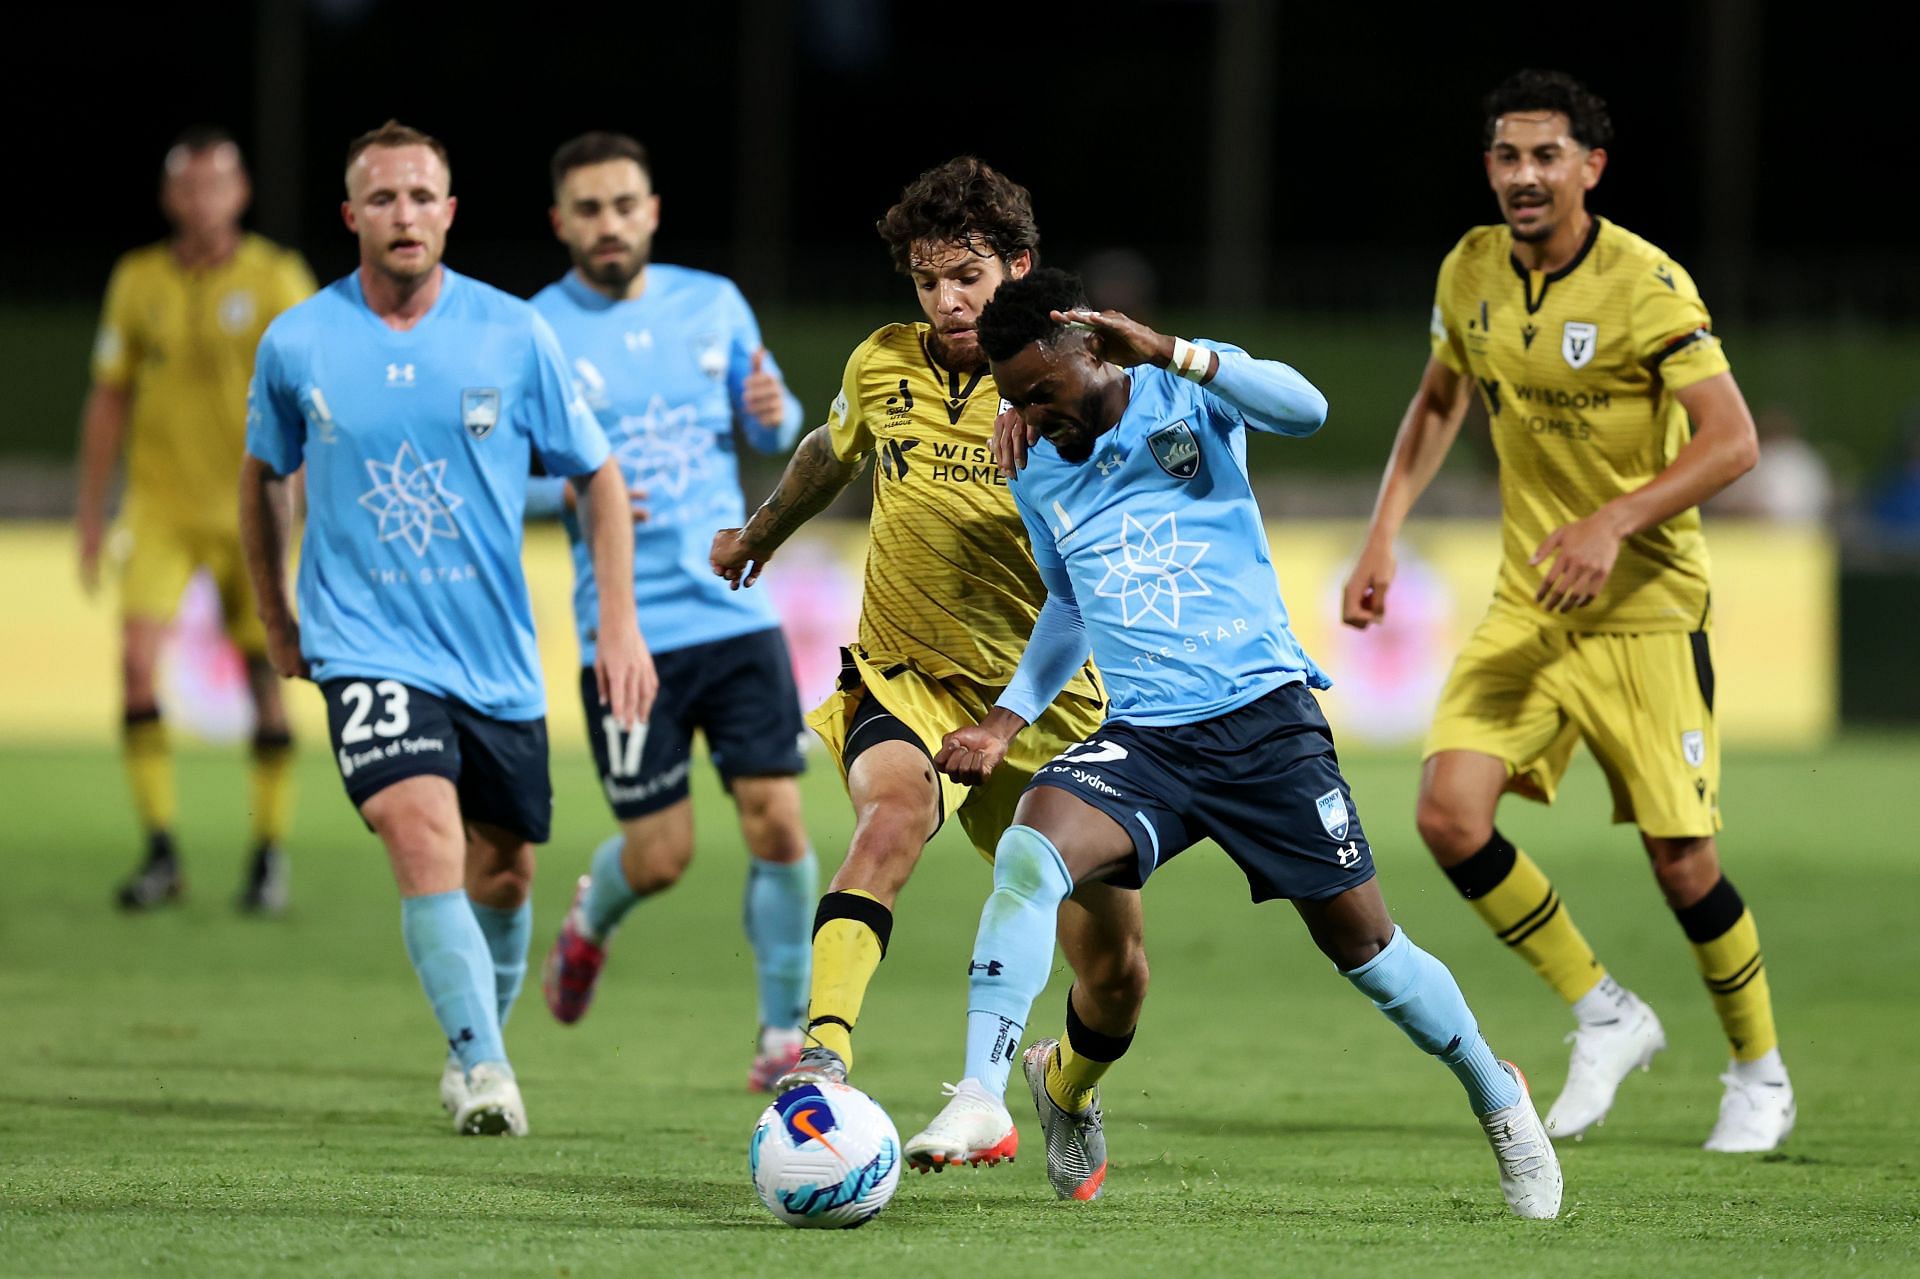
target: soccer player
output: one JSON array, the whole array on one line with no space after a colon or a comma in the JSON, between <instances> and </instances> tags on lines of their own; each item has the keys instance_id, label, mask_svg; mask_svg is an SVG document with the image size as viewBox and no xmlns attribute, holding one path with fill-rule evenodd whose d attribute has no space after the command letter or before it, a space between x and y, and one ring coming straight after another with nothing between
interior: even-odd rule
<instances>
[{"instance_id":1,"label":"soccer player","mask_svg":"<svg viewBox=\"0 0 1920 1279\"><path fill-rule=\"evenodd\" d=\"M1719 865L1719 745L1713 710L1708 559L1697 507L1754 465L1756 429L1692 279L1659 249L1585 207L1607 164L1611 128L1604 102L1563 73L1521 71L1487 98L1484 165L1504 222L1470 230L1441 264L1432 324L1432 353L1390 455L1365 544L1342 596L1344 622L1362 629L1386 618L1396 535L1456 437L1470 393L1481 392L1499 460L1504 550L1492 606L1454 664L1425 747L1417 824L1432 854L1477 914L1571 1006L1576 1024L1566 1085L1547 1115L1553 1135L1579 1137L1604 1119L1624 1078L1666 1046L1659 1017L1602 966L1543 871L1493 825L1499 798L1507 791L1548 803L1581 739L1598 759L1613 794L1613 820L1637 825L1656 879L1690 944L1731 1048L1711 1151L1770 1151L1788 1135L1796 1116L1753 916Z\"/></svg>"},{"instance_id":2,"label":"soccer player","mask_svg":"<svg viewBox=\"0 0 1920 1279\"><path fill-rule=\"evenodd\" d=\"M1166 337L1117 312L1088 311L1078 278L1047 268L1003 286L979 317L979 338L1001 392L1037 439L1011 487L1049 593L1010 691L1040 699L1069 679L1091 645L1112 697L1106 722L1033 776L1000 843L970 965L965 1069L946 1106L904 1149L915 1167L938 1170L1014 1129L1003 1097L1012 1062L999 1046L1018 1038L1051 971L1057 906L1093 882L1132 897L1159 866L1203 838L1215 838L1246 874L1255 901L1290 899L1320 949L1386 1016L1457 1075L1495 1151L1506 1202L1522 1218L1554 1218L1562 1196L1559 1166L1518 1070L1494 1057L1451 973L1392 922L1377 882L1370 848L1313 691L1330 683L1293 639L1245 465L1246 430L1309 436L1324 422L1326 399L1294 370L1227 345ZM1045 1130L1049 1178L1060 1193L1106 1152L1094 1090L1064 1096L1046 1077L1057 1045L1045 1038L1025 1050L1024 1070ZM990 779L1024 734L1025 716L1009 695L979 724L949 733L936 762L961 780Z\"/></svg>"},{"instance_id":3,"label":"soccer player","mask_svg":"<svg viewBox=\"0 0 1920 1279\"><path fill-rule=\"evenodd\" d=\"M159 201L174 231L170 239L123 255L112 272L93 358L93 383L82 418L77 505L81 582L90 593L97 588L103 553L117 561L122 613L123 758L147 846L144 864L117 889L118 904L134 911L178 899L185 885L172 832L176 806L171 752L155 683L160 644L195 570L206 568L219 590L225 629L243 655L254 712L251 773L252 857L237 903L242 910L278 913L288 902L288 866L280 845L288 827L292 798L292 742L281 692L270 665L239 548L235 482L244 445L246 387L261 334L274 316L313 293L313 279L298 254L241 229L251 190L239 148L226 132L204 126L184 132L164 158ZM111 476L124 444L126 481L120 524L109 542L105 513Z\"/></svg>"},{"instance_id":4,"label":"soccer player","mask_svg":"<svg viewBox=\"0 0 1920 1279\"><path fill-rule=\"evenodd\" d=\"M743 915L758 978L759 1030L748 1086L763 1091L798 1058L805 1014L811 913L817 894L816 862L801 819L802 723L791 663L775 611L762 594L730 592L709 570L707 555L714 526L741 523L745 515L734 452L734 421L761 453L790 450L801 423L801 403L786 390L745 298L724 277L650 261L660 210L645 149L628 135L593 131L561 145L552 160L553 228L572 258L573 270L532 299L559 337L587 402L605 429L628 482L645 501L644 522L637 526L632 589L646 619L662 690L648 722L624 734L599 695L592 664L598 605L592 558L575 517L566 517L575 566L575 604L583 666L579 683L602 786L621 828L597 848L545 967L543 986L550 1010L565 1024L585 1015L614 928L640 900L673 886L694 856L694 831L688 780L693 732L700 731L735 804L750 860Z\"/></svg>"},{"instance_id":5,"label":"soccer player","mask_svg":"<svg viewBox=\"0 0 1920 1279\"><path fill-rule=\"evenodd\" d=\"M1031 727L1014 746L1000 775L971 786L937 772L931 761L945 733L983 718L1008 686L1045 594L1022 524L987 447L1002 404L976 333L981 309L998 288L1033 268L1039 237L1028 191L977 159L963 156L919 175L877 225L897 268L912 280L926 322L883 326L853 351L826 424L804 437L774 493L743 528L721 530L711 548L714 570L736 585L751 585L781 544L855 478L869 456L878 457L859 637L847 651L839 687L809 718L842 769L857 820L848 852L815 913L807 1049L789 1082L844 1078L853 1061L852 1037L866 989L890 941L894 904L927 842L948 817L957 817L976 849L989 859L1028 775L1098 725L1103 696L1092 668L1080 666L1043 700L1019 699ZM1129 1045L1149 977L1134 896L1094 884L1062 909L1062 945L1084 962L1070 998L1062 1069L1071 1087L1088 1087ZM976 1162L1010 1157L1017 1149L1017 1132L969 1153Z\"/></svg>"},{"instance_id":6,"label":"soccer player","mask_svg":"<svg viewBox=\"0 0 1920 1279\"><path fill-rule=\"evenodd\" d=\"M445 149L437 140L391 120L349 146L343 219L359 241L360 267L270 325L257 357L241 486L242 534L275 668L284 676L312 678L325 694L335 755L348 796L385 846L401 896L403 941L453 1056L440 1090L458 1133L526 1133L528 1120L500 1032L525 975L534 845L547 839L552 811L542 685L520 552L527 480L533 461L579 487L597 573L622 582L631 574L632 536L626 486L598 423L577 398L553 332L528 304L442 266L440 257L456 210ZM654 682L629 591L601 594L595 666L601 696L625 731L646 716ZM305 464L309 515L300 559L298 621L287 599L279 528L269 516L274 487Z\"/></svg>"}]
</instances>

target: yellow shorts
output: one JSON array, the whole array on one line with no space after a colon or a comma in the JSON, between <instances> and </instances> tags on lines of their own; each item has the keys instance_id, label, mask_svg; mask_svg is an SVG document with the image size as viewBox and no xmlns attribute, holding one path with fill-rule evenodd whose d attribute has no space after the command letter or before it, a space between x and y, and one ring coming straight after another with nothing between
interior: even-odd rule
<instances>
[{"instance_id":1,"label":"yellow shorts","mask_svg":"<svg viewBox=\"0 0 1920 1279\"><path fill-rule=\"evenodd\" d=\"M914 733L929 752L938 753L945 733L981 722L1001 692L957 676L936 679L905 663L878 668L858 649L842 651L847 660L838 688L806 718L834 758L845 782L845 733L863 697L870 695ZM940 773L942 820L956 814L976 850L991 861L1000 835L1011 824L1017 803L1032 776L1061 752L1091 735L1104 719L1101 703L1065 692L1015 738L1004 761L982 787L967 787Z\"/></svg>"},{"instance_id":2,"label":"yellow shorts","mask_svg":"<svg viewBox=\"0 0 1920 1279\"><path fill-rule=\"evenodd\" d=\"M237 533L186 527L174 523L135 516L124 521L115 532L113 551L120 565L120 591L123 616L172 621L188 583L197 569L206 568L218 588L226 631L239 649L248 654L263 654L267 646Z\"/></svg>"},{"instance_id":3,"label":"yellow shorts","mask_svg":"<svg viewBox=\"0 0 1920 1279\"><path fill-rule=\"evenodd\" d=\"M1718 794L1720 768L1709 632L1584 633L1561 630L1511 607L1496 602L1459 654L1444 688L1424 753L1429 757L1442 751L1466 750L1495 756L1507 762L1509 791L1550 804L1578 741L1585 740L1607 777L1614 800L1614 822L1636 824L1646 835L1675 838L1710 836L1721 828Z\"/></svg>"}]
</instances>

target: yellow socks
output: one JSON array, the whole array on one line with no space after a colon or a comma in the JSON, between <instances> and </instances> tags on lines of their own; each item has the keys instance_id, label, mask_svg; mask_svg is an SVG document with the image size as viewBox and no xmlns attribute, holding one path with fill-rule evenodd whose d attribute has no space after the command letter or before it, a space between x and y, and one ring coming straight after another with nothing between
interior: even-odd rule
<instances>
[{"instance_id":1,"label":"yellow socks","mask_svg":"<svg viewBox=\"0 0 1920 1279\"><path fill-rule=\"evenodd\" d=\"M1108 1035L1086 1026L1075 1009L1071 989L1067 1001L1066 1026L1057 1051L1047 1063L1045 1084L1049 1097L1064 1110L1074 1114L1086 1110L1092 1103L1098 1082L1112 1065L1126 1052L1134 1037L1133 1029L1121 1036Z\"/></svg>"},{"instance_id":2,"label":"yellow socks","mask_svg":"<svg viewBox=\"0 0 1920 1279\"><path fill-rule=\"evenodd\" d=\"M1534 862L1495 831L1487 844L1467 860L1445 870L1451 881L1489 927L1571 1005L1594 988L1606 974L1589 945L1572 921L1551 884Z\"/></svg>"},{"instance_id":3,"label":"yellow socks","mask_svg":"<svg viewBox=\"0 0 1920 1279\"><path fill-rule=\"evenodd\" d=\"M1754 1061L1769 1054L1778 1044L1767 977L1753 917L1731 882L1723 876L1699 902L1674 912L1693 948L1697 963L1736 1061Z\"/></svg>"},{"instance_id":4,"label":"yellow socks","mask_svg":"<svg viewBox=\"0 0 1920 1279\"><path fill-rule=\"evenodd\" d=\"M175 794L172 761L166 728L157 708L126 712L123 736L123 758L138 818L144 831L149 835L170 830L175 818Z\"/></svg>"},{"instance_id":5,"label":"yellow socks","mask_svg":"<svg viewBox=\"0 0 1920 1279\"><path fill-rule=\"evenodd\" d=\"M254 735L251 748L250 789L253 843L279 843L288 828L293 796L293 752L291 735L284 730L261 730Z\"/></svg>"},{"instance_id":6,"label":"yellow socks","mask_svg":"<svg viewBox=\"0 0 1920 1279\"><path fill-rule=\"evenodd\" d=\"M864 890L831 891L822 898L816 911L812 947L812 969L807 1031L809 1040L838 1054L851 1070L853 1060L851 1033L858 1019L866 990L887 948L893 921L892 911Z\"/></svg>"}]
</instances>

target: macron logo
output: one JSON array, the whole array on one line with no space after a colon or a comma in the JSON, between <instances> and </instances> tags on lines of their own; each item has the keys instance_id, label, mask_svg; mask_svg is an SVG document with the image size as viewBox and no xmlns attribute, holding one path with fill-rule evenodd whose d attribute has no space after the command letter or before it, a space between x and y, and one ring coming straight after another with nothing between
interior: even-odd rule
<instances>
[{"instance_id":1,"label":"macron logo","mask_svg":"<svg viewBox=\"0 0 1920 1279\"><path fill-rule=\"evenodd\" d=\"M412 385L415 381L415 365L411 363L404 364L390 363L386 366L386 376L388 385Z\"/></svg>"}]
</instances>

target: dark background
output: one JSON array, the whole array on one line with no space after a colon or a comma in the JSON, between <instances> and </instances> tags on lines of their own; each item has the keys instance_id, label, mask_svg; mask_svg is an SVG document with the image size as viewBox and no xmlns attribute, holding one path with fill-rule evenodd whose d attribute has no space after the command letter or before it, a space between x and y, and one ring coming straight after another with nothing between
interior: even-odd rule
<instances>
[{"instance_id":1,"label":"dark background","mask_svg":"<svg viewBox=\"0 0 1920 1279\"><path fill-rule=\"evenodd\" d=\"M219 121L240 136L260 179L256 224L305 250L324 279L353 265L335 209L345 140L393 115L449 143L461 209L449 260L523 292L560 273L565 262L545 234L545 161L559 140L593 126L632 131L652 149L665 206L660 256L733 273L757 302L882 302L900 297L870 225L909 177L956 152L975 151L1031 187L1052 258L1070 265L1092 248L1123 244L1147 255L1169 303L1348 311L1423 304L1439 257L1467 225L1496 216L1479 171L1480 94L1519 65L1563 66L1610 100L1618 136L1595 206L1686 261L1722 318L1913 320L1920 311L1920 258L1901 208L1910 52L1860 8L1792 3L1357 6L1188 0L1105 4L892 4L879 0L713 0L691 4L496 6L366 0L266 0L196 7L72 5L46 14L47 34L12 46L44 86L28 190L63 193L49 209L16 189L7 217L22 221L0 252L8 297L95 299L116 253L164 231L152 202L158 159L183 124Z\"/></svg>"}]
</instances>

